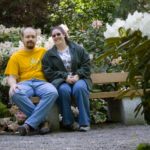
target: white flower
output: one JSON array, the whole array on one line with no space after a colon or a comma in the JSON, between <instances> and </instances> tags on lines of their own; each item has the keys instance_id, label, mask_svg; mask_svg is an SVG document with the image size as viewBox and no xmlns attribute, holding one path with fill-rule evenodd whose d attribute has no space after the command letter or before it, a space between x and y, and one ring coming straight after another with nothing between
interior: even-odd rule
<instances>
[{"instance_id":1,"label":"white flower","mask_svg":"<svg viewBox=\"0 0 150 150\"><path fill-rule=\"evenodd\" d=\"M41 35L36 37L38 38L37 39L36 46L39 47L43 46L46 40L47 40L45 36L43 35L44 36Z\"/></svg>"},{"instance_id":2,"label":"white flower","mask_svg":"<svg viewBox=\"0 0 150 150\"><path fill-rule=\"evenodd\" d=\"M48 42L47 40L44 44L44 46L47 50L52 48L54 45L54 43L52 38L51 36L48 40Z\"/></svg>"},{"instance_id":3,"label":"white flower","mask_svg":"<svg viewBox=\"0 0 150 150\"><path fill-rule=\"evenodd\" d=\"M37 29L36 32L37 32L37 36L41 36L41 29Z\"/></svg>"},{"instance_id":4,"label":"white flower","mask_svg":"<svg viewBox=\"0 0 150 150\"><path fill-rule=\"evenodd\" d=\"M129 13L129 14L126 20L123 20L117 19L115 23L111 26L108 24L106 24L106 29L107 29L104 33L104 37L106 38L115 37L119 37L118 29L121 27L124 27L127 31L127 29L131 29L131 33L132 32L140 30L142 33L143 38L145 36L147 36L150 40L150 13L143 13L136 11L133 14L133 15Z\"/></svg>"},{"instance_id":5,"label":"white flower","mask_svg":"<svg viewBox=\"0 0 150 150\"><path fill-rule=\"evenodd\" d=\"M11 55L15 52L19 50L19 48L17 47L12 47L9 52L9 55Z\"/></svg>"},{"instance_id":6,"label":"white flower","mask_svg":"<svg viewBox=\"0 0 150 150\"><path fill-rule=\"evenodd\" d=\"M62 24L58 26L62 27L60 28L64 28L63 29L66 33L70 30L69 29L66 24Z\"/></svg>"},{"instance_id":7,"label":"white flower","mask_svg":"<svg viewBox=\"0 0 150 150\"><path fill-rule=\"evenodd\" d=\"M19 41L19 45L18 49L23 49L24 47L24 45L22 41Z\"/></svg>"},{"instance_id":8,"label":"white flower","mask_svg":"<svg viewBox=\"0 0 150 150\"><path fill-rule=\"evenodd\" d=\"M120 27L124 27L125 23L126 22L120 19L116 19L116 22L111 26L108 24L106 24L106 28L108 29L104 32L104 37L106 38L115 37L119 37L119 33L118 30Z\"/></svg>"},{"instance_id":9,"label":"white flower","mask_svg":"<svg viewBox=\"0 0 150 150\"><path fill-rule=\"evenodd\" d=\"M107 38L120 36L118 34L118 31L116 30L111 26L107 23L106 26L107 29L104 33L104 37Z\"/></svg>"},{"instance_id":10,"label":"white flower","mask_svg":"<svg viewBox=\"0 0 150 150\"><path fill-rule=\"evenodd\" d=\"M148 13L144 13L142 20L141 19L142 24L140 26L140 31L142 32L142 36L148 36L149 40L150 38L150 14Z\"/></svg>"},{"instance_id":11,"label":"white flower","mask_svg":"<svg viewBox=\"0 0 150 150\"><path fill-rule=\"evenodd\" d=\"M111 63L111 64L115 66L116 65L117 65L122 61L122 57L120 56L117 58L112 60Z\"/></svg>"},{"instance_id":12,"label":"white flower","mask_svg":"<svg viewBox=\"0 0 150 150\"><path fill-rule=\"evenodd\" d=\"M0 34L11 34L16 33L14 34L19 34L19 33L21 29L20 28L10 27L12 28L7 28L3 25L0 25Z\"/></svg>"},{"instance_id":13,"label":"white flower","mask_svg":"<svg viewBox=\"0 0 150 150\"><path fill-rule=\"evenodd\" d=\"M90 60L93 60L94 56L94 54L92 53L89 54Z\"/></svg>"},{"instance_id":14,"label":"white flower","mask_svg":"<svg viewBox=\"0 0 150 150\"><path fill-rule=\"evenodd\" d=\"M1 84L1 85L6 86L8 85L7 81L7 77L6 77L2 79Z\"/></svg>"},{"instance_id":15,"label":"white flower","mask_svg":"<svg viewBox=\"0 0 150 150\"><path fill-rule=\"evenodd\" d=\"M139 30L140 25L141 27L142 21L141 23L143 16L143 14L136 11L132 14L134 15L129 14L126 20L125 27L125 29L131 29L133 31Z\"/></svg>"},{"instance_id":16,"label":"white flower","mask_svg":"<svg viewBox=\"0 0 150 150\"><path fill-rule=\"evenodd\" d=\"M69 37L69 29L67 25L65 24L60 24L62 25L58 25L65 31L67 37Z\"/></svg>"}]
</instances>

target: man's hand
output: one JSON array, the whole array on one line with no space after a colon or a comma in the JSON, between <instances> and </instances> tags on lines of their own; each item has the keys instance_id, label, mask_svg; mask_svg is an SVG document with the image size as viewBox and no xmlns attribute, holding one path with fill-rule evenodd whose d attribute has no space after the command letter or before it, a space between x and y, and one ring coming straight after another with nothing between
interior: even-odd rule
<instances>
[{"instance_id":1,"label":"man's hand","mask_svg":"<svg viewBox=\"0 0 150 150\"><path fill-rule=\"evenodd\" d=\"M14 84L10 86L9 94L11 97L14 93L16 89L20 89L18 85L16 84Z\"/></svg>"},{"instance_id":2,"label":"man's hand","mask_svg":"<svg viewBox=\"0 0 150 150\"><path fill-rule=\"evenodd\" d=\"M19 89L19 85L18 87L17 83L16 79L17 81L17 77L13 75L9 75L7 78L7 82L10 87L9 94L9 96L12 96L17 88L18 89Z\"/></svg>"}]
</instances>

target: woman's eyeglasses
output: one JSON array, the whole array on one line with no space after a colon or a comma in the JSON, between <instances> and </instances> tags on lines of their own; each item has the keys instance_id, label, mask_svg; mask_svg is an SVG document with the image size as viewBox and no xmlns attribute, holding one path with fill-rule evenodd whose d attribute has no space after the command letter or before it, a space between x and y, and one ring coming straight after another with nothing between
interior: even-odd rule
<instances>
[{"instance_id":1,"label":"woman's eyeglasses","mask_svg":"<svg viewBox=\"0 0 150 150\"><path fill-rule=\"evenodd\" d=\"M53 38L57 36L60 36L61 34L62 33L57 33L52 35Z\"/></svg>"}]
</instances>

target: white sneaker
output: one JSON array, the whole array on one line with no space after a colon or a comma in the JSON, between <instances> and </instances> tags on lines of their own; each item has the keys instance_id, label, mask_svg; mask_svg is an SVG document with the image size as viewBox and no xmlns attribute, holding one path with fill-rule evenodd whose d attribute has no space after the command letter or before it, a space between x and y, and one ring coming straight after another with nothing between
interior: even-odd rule
<instances>
[{"instance_id":1,"label":"white sneaker","mask_svg":"<svg viewBox=\"0 0 150 150\"><path fill-rule=\"evenodd\" d=\"M79 131L84 132L89 131L90 130L90 126L80 126Z\"/></svg>"}]
</instances>

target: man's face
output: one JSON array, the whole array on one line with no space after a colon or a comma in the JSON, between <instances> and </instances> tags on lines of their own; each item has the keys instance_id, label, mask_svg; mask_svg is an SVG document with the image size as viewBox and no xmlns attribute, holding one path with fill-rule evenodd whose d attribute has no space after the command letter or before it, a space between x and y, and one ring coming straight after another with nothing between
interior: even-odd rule
<instances>
[{"instance_id":1,"label":"man's face","mask_svg":"<svg viewBox=\"0 0 150 150\"><path fill-rule=\"evenodd\" d=\"M24 46L26 49L30 49L29 50L34 48L37 40L37 35L35 30L31 28L28 28L24 30L22 40L24 44Z\"/></svg>"}]
</instances>

